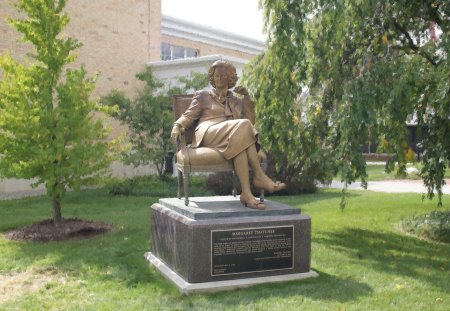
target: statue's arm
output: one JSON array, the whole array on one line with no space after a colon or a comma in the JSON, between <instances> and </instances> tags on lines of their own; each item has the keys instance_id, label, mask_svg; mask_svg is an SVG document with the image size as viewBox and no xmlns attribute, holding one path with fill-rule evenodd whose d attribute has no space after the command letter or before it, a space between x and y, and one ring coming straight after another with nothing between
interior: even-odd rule
<instances>
[{"instance_id":1,"label":"statue's arm","mask_svg":"<svg viewBox=\"0 0 450 311\"><path fill-rule=\"evenodd\" d=\"M255 106L249 95L248 91L245 87L241 86L237 86L234 90L235 93L242 95L242 100L241 98L242 104L242 110L243 118L250 120L252 124L255 124Z\"/></svg>"},{"instance_id":2,"label":"statue's arm","mask_svg":"<svg viewBox=\"0 0 450 311\"><path fill-rule=\"evenodd\" d=\"M202 94L196 93L189 107L188 108L179 119L175 121L175 124L179 125L181 127L186 129L190 127L193 123L194 121L199 119L201 117L202 111Z\"/></svg>"},{"instance_id":3,"label":"statue's arm","mask_svg":"<svg viewBox=\"0 0 450 311\"><path fill-rule=\"evenodd\" d=\"M175 142L181 133L186 129L192 126L193 122L198 119L199 119L202 113L202 102L200 93L196 93L190 105L186 111L174 123L171 134L171 139Z\"/></svg>"}]
</instances>

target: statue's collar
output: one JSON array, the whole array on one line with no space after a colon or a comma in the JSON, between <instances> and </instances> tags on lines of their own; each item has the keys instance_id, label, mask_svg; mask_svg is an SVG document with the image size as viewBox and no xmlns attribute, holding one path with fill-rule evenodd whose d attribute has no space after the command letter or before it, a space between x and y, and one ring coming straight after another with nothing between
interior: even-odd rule
<instances>
[{"instance_id":1,"label":"statue's collar","mask_svg":"<svg viewBox=\"0 0 450 311\"><path fill-rule=\"evenodd\" d=\"M222 102L227 98L232 97L232 93L229 89L227 92L224 97L222 94L221 94L215 89L214 89L210 91L210 95L219 102L221 103Z\"/></svg>"}]
</instances>

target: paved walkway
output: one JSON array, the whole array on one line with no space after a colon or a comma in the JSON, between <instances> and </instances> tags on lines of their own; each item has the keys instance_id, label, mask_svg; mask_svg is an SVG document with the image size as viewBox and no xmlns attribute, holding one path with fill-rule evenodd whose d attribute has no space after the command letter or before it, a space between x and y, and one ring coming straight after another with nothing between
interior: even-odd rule
<instances>
[{"instance_id":1,"label":"paved walkway","mask_svg":"<svg viewBox=\"0 0 450 311\"><path fill-rule=\"evenodd\" d=\"M370 191L392 193L427 193L427 189L423 184L423 180L394 180L390 181L376 181L368 182L367 190ZM341 189L344 187L344 183L336 181L334 181L328 186L321 185L320 188L334 188ZM360 182L356 182L348 185L348 189L355 190L366 190L360 186ZM450 181L448 178L443 188L443 194L450 194Z\"/></svg>"},{"instance_id":2,"label":"paved walkway","mask_svg":"<svg viewBox=\"0 0 450 311\"><path fill-rule=\"evenodd\" d=\"M20 191L14 192L0 193L0 201L16 199L26 197L38 196L43 195L45 194L45 190L29 190L27 191Z\"/></svg>"}]
</instances>

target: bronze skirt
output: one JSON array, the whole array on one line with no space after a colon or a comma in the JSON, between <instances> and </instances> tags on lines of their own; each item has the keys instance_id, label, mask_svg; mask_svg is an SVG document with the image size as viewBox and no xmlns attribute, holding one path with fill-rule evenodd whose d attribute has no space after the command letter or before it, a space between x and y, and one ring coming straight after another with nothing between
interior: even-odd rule
<instances>
[{"instance_id":1,"label":"bronze skirt","mask_svg":"<svg viewBox=\"0 0 450 311\"><path fill-rule=\"evenodd\" d=\"M256 142L256 135L259 134L248 119L236 119L234 120L227 120L210 126L207 130L200 145L206 147L217 149L228 161L233 158Z\"/></svg>"}]
</instances>

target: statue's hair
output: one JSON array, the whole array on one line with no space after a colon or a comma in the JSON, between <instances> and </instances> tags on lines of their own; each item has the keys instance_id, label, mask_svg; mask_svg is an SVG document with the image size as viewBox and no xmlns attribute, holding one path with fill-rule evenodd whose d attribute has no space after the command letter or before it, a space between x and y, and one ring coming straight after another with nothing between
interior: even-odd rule
<instances>
[{"instance_id":1,"label":"statue's hair","mask_svg":"<svg viewBox=\"0 0 450 311\"><path fill-rule=\"evenodd\" d=\"M229 89L233 88L236 84L239 78L238 77L235 66L233 64L226 60L216 60L211 66L208 72L209 81L211 85L215 88L214 76L214 72L216 68L221 67L225 67L227 71L228 77L228 89Z\"/></svg>"}]
</instances>

